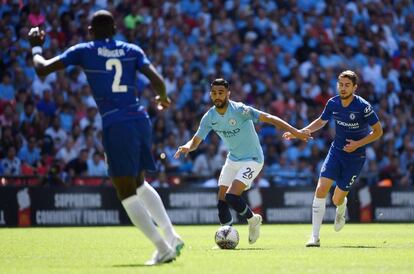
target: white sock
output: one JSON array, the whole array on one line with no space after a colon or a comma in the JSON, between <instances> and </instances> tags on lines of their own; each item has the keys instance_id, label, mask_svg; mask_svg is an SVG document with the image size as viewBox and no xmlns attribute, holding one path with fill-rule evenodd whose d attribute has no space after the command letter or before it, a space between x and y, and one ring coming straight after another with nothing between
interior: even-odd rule
<instances>
[{"instance_id":1,"label":"white sock","mask_svg":"<svg viewBox=\"0 0 414 274\"><path fill-rule=\"evenodd\" d=\"M144 182L143 185L137 188L137 194L140 201L148 211L153 219L163 231L166 239L170 240L178 236L173 227L170 219L166 211L162 201L159 195L155 189L150 185L146 182Z\"/></svg>"},{"instance_id":2,"label":"white sock","mask_svg":"<svg viewBox=\"0 0 414 274\"><path fill-rule=\"evenodd\" d=\"M343 214L345 212L347 204L347 198L345 197L344 201L341 205L337 206L336 212L338 213L336 214Z\"/></svg>"},{"instance_id":3,"label":"white sock","mask_svg":"<svg viewBox=\"0 0 414 274\"><path fill-rule=\"evenodd\" d=\"M325 212L326 204L326 198L318 198L315 196L313 201L312 210L312 217L313 237L317 239L319 238L319 236L320 228L322 223Z\"/></svg>"},{"instance_id":4,"label":"white sock","mask_svg":"<svg viewBox=\"0 0 414 274\"><path fill-rule=\"evenodd\" d=\"M141 230L148 239L150 239L160 252L164 252L169 249L169 245L165 241L157 229L147 211L141 204L137 195L134 195L122 200L122 204L126 211L132 223Z\"/></svg>"}]
</instances>

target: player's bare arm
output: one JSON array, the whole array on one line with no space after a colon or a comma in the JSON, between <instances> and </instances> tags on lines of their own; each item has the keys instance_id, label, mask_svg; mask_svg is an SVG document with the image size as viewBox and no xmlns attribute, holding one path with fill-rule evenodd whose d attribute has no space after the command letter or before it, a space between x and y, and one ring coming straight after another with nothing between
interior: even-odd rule
<instances>
[{"instance_id":1,"label":"player's bare arm","mask_svg":"<svg viewBox=\"0 0 414 274\"><path fill-rule=\"evenodd\" d=\"M266 123L271 124L280 129L288 132L293 136L301 140L306 141L311 138L310 133L309 131L305 130L299 130L292 126L288 123L276 116L263 112L262 112L259 117L259 121Z\"/></svg>"},{"instance_id":2,"label":"player's bare arm","mask_svg":"<svg viewBox=\"0 0 414 274\"><path fill-rule=\"evenodd\" d=\"M196 136L192 136L194 137L184 145L179 147L174 155L174 156L176 159L180 157L181 154L184 154L186 157L189 152L196 150L202 141L202 139Z\"/></svg>"},{"instance_id":3,"label":"player's bare arm","mask_svg":"<svg viewBox=\"0 0 414 274\"><path fill-rule=\"evenodd\" d=\"M44 31L39 29L39 27L35 27L30 29L28 36L28 38L32 48L33 60L36 73L40 76L45 76L51 73L65 68L64 63L57 57L47 60L42 56L42 47L44 40L45 35Z\"/></svg>"},{"instance_id":4,"label":"player's bare arm","mask_svg":"<svg viewBox=\"0 0 414 274\"><path fill-rule=\"evenodd\" d=\"M348 144L344 146L343 150L349 153L353 152L354 151L360 147L362 147L378 139L382 136L383 132L382 126L380 122L378 122L372 126L372 130L369 135L359 140L355 140L347 139L345 140L349 143Z\"/></svg>"},{"instance_id":5,"label":"player's bare arm","mask_svg":"<svg viewBox=\"0 0 414 274\"><path fill-rule=\"evenodd\" d=\"M304 128L301 130L304 131L309 132L309 134L313 133L319 130L324 127L327 123L328 121L323 120L320 118L319 118L315 120L314 121ZM285 132L282 137L288 140L298 138L295 136L290 132Z\"/></svg>"},{"instance_id":6,"label":"player's bare arm","mask_svg":"<svg viewBox=\"0 0 414 274\"><path fill-rule=\"evenodd\" d=\"M158 109L161 110L170 106L171 102L171 101L168 97L166 91L165 83L163 77L160 75L152 64L148 65L144 65L140 70L150 81L152 86L155 90L158 95L155 98L158 104Z\"/></svg>"}]
</instances>

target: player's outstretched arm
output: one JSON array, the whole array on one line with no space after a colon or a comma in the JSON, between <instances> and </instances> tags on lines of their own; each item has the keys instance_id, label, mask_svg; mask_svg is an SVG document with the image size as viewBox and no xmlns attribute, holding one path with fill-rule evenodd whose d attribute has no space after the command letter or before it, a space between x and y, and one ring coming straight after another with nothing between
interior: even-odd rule
<instances>
[{"instance_id":1,"label":"player's outstretched arm","mask_svg":"<svg viewBox=\"0 0 414 274\"><path fill-rule=\"evenodd\" d=\"M192 136L194 137L184 145L179 147L174 155L174 158L178 159L182 153L183 154L184 154L186 157L189 152L196 150L202 141L202 139L196 136Z\"/></svg>"},{"instance_id":2,"label":"player's outstretched arm","mask_svg":"<svg viewBox=\"0 0 414 274\"><path fill-rule=\"evenodd\" d=\"M161 110L165 108L168 108L171 103L171 101L167 96L165 83L163 78L157 71L155 67L151 64L150 65L146 65L141 68L140 70L150 81L152 86L155 90L158 95L157 97L156 95L156 100L159 105L158 106L159 110Z\"/></svg>"},{"instance_id":3,"label":"player's outstretched arm","mask_svg":"<svg viewBox=\"0 0 414 274\"><path fill-rule=\"evenodd\" d=\"M39 29L39 27L35 27L30 29L28 36L29 41L32 47L33 60L36 73L40 76L45 76L49 74L58 70L64 69L65 67L64 63L61 61L59 57L55 57L51 59L47 60L42 56L42 47L44 40L45 35L44 31Z\"/></svg>"},{"instance_id":4,"label":"player's outstretched arm","mask_svg":"<svg viewBox=\"0 0 414 274\"><path fill-rule=\"evenodd\" d=\"M382 126L380 122L379 121L372 126L372 130L369 135L359 140L355 140L347 139L345 140L349 143L344 146L343 150L349 153L353 152L354 151L360 147L362 147L378 139L382 136L383 132Z\"/></svg>"},{"instance_id":5,"label":"player's outstretched arm","mask_svg":"<svg viewBox=\"0 0 414 274\"><path fill-rule=\"evenodd\" d=\"M310 133L310 134L317 131L326 125L328 121L322 120L319 116L319 118L310 123L307 127L303 128L302 131L306 131ZM288 140L297 138L290 132L286 132L283 134L283 138L287 139Z\"/></svg>"},{"instance_id":6,"label":"player's outstretched arm","mask_svg":"<svg viewBox=\"0 0 414 274\"><path fill-rule=\"evenodd\" d=\"M296 138L300 139L304 141L308 141L308 139L312 138L309 131L305 130L299 130L292 126L288 123L276 116L263 112L262 111L259 117L259 121L271 124L277 127L277 128L281 129L290 133Z\"/></svg>"}]
</instances>

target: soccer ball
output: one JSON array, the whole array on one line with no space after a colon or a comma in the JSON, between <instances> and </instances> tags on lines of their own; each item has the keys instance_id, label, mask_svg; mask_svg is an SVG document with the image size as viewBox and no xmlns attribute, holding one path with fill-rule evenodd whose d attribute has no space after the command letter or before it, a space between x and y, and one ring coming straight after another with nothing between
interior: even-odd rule
<instances>
[{"instance_id":1,"label":"soccer ball","mask_svg":"<svg viewBox=\"0 0 414 274\"><path fill-rule=\"evenodd\" d=\"M216 231L215 236L215 241L218 246L222 249L233 249L238 245L239 241L239 236L238 232L234 227L230 226L222 226Z\"/></svg>"}]
</instances>

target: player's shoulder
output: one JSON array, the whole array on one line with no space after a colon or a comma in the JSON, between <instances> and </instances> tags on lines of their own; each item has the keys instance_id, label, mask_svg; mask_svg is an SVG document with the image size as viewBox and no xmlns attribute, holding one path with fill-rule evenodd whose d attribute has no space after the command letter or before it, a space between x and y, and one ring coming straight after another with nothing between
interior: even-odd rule
<instances>
[{"instance_id":1,"label":"player's shoulder","mask_svg":"<svg viewBox=\"0 0 414 274\"><path fill-rule=\"evenodd\" d=\"M332 97L327 101L326 105L337 105L341 103L340 97L341 96L337 95L333 97Z\"/></svg>"},{"instance_id":2,"label":"player's shoulder","mask_svg":"<svg viewBox=\"0 0 414 274\"><path fill-rule=\"evenodd\" d=\"M245 104L241 102L237 102L235 101L229 100L229 107L236 111L245 111L246 107L247 108L249 107Z\"/></svg>"},{"instance_id":3,"label":"player's shoulder","mask_svg":"<svg viewBox=\"0 0 414 274\"><path fill-rule=\"evenodd\" d=\"M358 95L355 95L356 102L360 105L363 106L370 106L371 104L366 100L362 97Z\"/></svg>"},{"instance_id":4,"label":"player's shoulder","mask_svg":"<svg viewBox=\"0 0 414 274\"><path fill-rule=\"evenodd\" d=\"M94 43L92 41L90 42L82 42L74 45L69 48L69 49L74 50L79 50L90 49L94 47Z\"/></svg>"},{"instance_id":5,"label":"player's shoulder","mask_svg":"<svg viewBox=\"0 0 414 274\"><path fill-rule=\"evenodd\" d=\"M370 114L372 111L373 110L371 104L366 100L360 96L356 95L355 96L354 100L355 98L357 105L357 107L366 114Z\"/></svg>"},{"instance_id":6,"label":"player's shoulder","mask_svg":"<svg viewBox=\"0 0 414 274\"><path fill-rule=\"evenodd\" d=\"M132 43L122 41L118 40L115 40L115 44L117 48L123 48L129 50L138 52L142 54L144 53L143 49L137 45Z\"/></svg>"}]
</instances>

